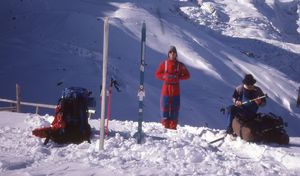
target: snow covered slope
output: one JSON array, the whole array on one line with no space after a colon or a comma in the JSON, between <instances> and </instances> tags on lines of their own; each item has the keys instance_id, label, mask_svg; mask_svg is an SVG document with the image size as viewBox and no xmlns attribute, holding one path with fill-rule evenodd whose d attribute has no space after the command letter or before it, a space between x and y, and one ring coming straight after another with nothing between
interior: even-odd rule
<instances>
[{"instance_id":1,"label":"snow covered slope","mask_svg":"<svg viewBox=\"0 0 300 176\"><path fill-rule=\"evenodd\" d=\"M137 120L137 99L141 25L144 20L147 26L146 73L145 84L146 94L145 121L156 122L160 120L159 101L161 82L155 79L154 74L159 63L166 58L166 53L169 45L175 45L179 53L179 60L185 63L190 71L192 76L190 80L182 82L182 104L180 114L180 124L186 124L194 126L206 126L214 128L225 128L227 119L219 111L222 106L230 105L233 88L240 83L245 73L252 73L258 81L257 85L261 87L269 96L268 105L261 110L265 112L271 111L281 116L289 123L288 132L293 136L300 136L300 110L296 108L296 96L300 81L299 7L299 1L283 0L252 1L246 0L231 1L229 0L201 1L199 6L198 1L178 0L157 0L147 1L133 0L129 1L121 0L108 1L90 0L43 1L17 0L5 0L0 2L1 23L0 34L0 66L1 98L14 98L14 93L15 82L21 85L22 100L27 101L55 104L63 88L71 86L80 86L93 90L95 98L99 99L102 57L102 40L103 17L110 16L109 63L109 76L118 80L121 85L122 93L113 92L112 107L112 118L119 120ZM97 110L96 119L99 114L99 100ZM23 107L23 111L32 111Z\"/></svg>"}]
</instances>

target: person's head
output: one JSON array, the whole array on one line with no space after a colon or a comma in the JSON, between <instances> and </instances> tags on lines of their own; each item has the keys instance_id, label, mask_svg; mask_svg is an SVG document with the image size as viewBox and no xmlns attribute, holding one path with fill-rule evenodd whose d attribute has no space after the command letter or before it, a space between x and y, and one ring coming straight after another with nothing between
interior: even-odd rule
<instances>
[{"instance_id":1,"label":"person's head","mask_svg":"<svg viewBox=\"0 0 300 176\"><path fill-rule=\"evenodd\" d=\"M257 82L256 81L254 78L252 74L246 74L242 82L244 82L242 83L248 87L250 87L255 86L253 85Z\"/></svg>"},{"instance_id":2,"label":"person's head","mask_svg":"<svg viewBox=\"0 0 300 176\"><path fill-rule=\"evenodd\" d=\"M177 51L175 46L170 46L170 48L168 52L168 58L171 59L176 59L177 57Z\"/></svg>"}]
</instances>

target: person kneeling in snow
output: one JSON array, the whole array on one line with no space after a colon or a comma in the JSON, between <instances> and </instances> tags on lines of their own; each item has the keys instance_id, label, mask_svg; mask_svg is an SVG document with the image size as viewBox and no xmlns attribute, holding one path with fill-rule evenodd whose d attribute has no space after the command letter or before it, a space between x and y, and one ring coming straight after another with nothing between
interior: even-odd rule
<instances>
[{"instance_id":1,"label":"person kneeling in snow","mask_svg":"<svg viewBox=\"0 0 300 176\"><path fill-rule=\"evenodd\" d=\"M160 102L162 114L162 123L165 128L173 129L177 129L178 118L180 106L180 89L179 80L186 80L190 78L190 74L185 65L177 60L177 51L175 46L171 46L168 52L168 57L165 61L161 62L156 72L157 79L162 80L163 83Z\"/></svg>"},{"instance_id":2,"label":"person kneeling in snow","mask_svg":"<svg viewBox=\"0 0 300 176\"><path fill-rule=\"evenodd\" d=\"M252 74L246 74L243 80L243 84L238 86L235 90L232 97L233 97L233 103L235 104L230 107L230 114L229 123L227 128L226 133L231 134L233 134L232 122L235 116L236 117L240 117L246 119L254 119L258 110L260 106L264 106L266 103L266 98L261 98L257 99L255 98L262 97L265 95L262 90L258 87L254 85L257 81L253 78ZM252 100L255 99L257 100L249 102L249 100ZM243 102L247 102L248 103L243 103Z\"/></svg>"}]
</instances>

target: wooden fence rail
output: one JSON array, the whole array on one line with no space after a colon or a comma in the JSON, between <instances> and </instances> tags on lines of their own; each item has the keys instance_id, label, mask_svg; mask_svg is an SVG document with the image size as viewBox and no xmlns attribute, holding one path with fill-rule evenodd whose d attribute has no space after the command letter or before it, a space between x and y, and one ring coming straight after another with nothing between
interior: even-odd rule
<instances>
[{"instance_id":1,"label":"wooden fence rail","mask_svg":"<svg viewBox=\"0 0 300 176\"><path fill-rule=\"evenodd\" d=\"M14 106L10 107L0 107L0 111L16 111L16 107Z\"/></svg>"},{"instance_id":2,"label":"wooden fence rail","mask_svg":"<svg viewBox=\"0 0 300 176\"><path fill-rule=\"evenodd\" d=\"M0 102L4 102L9 103L12 105L9 107L0 107L0 111L12 111L21 112L21 105L30 106L36 107L36 114L38 114L40 108L44 108L55 109L56 107L55 105L43 104L37 103L25 102L21 102L20 94L20 90L21 90L19 85L17 83L16 85L16 100L13 100L0 98Z\"/></svg>"},{"instance_id":3,"label":"wooden fence rail","mask_svg":"<svg viewBox=\"0 0 300 176\"><path fill-rule=\"evenodd\" d=\"M16 100L13 100L0 98L0 102L4 102L9 103L12 105L9 107L0 107L0 111L12 111L21 112L21 105L30 106L35 107L36 109L36 114L40 113L39 112L39 109L42 108L55 109L56 107L56 105L44 104L39 103L23 102L20 99L20 87L17 83L16 86ZM89 116L90 118L91 116L91 114L95 114L95 110L91 109L88 110Z\"/></svg>"},{"instance_id":4,"label":"wooden fence rail","mask_svg":"<svg viewBox=\"0 0 300 176\"><path fill-rule=\"evenodd\" d=\"M56 105L43 104L37 103L25 102L21 102L20 100L20 105L31 106L36 107L36 112L38 115L39 109L40 108L44 108L55 109L56 107ZM18 111L16 107L18 106L12 106L10 107L6 107L0 108L0 112L2 110L6 111L4 110L10 110L20 112L20 110ZM13 104L17 104L18 101L14 100L0 98L0 102L5 102Z\"/></svg>"}]
</instances>

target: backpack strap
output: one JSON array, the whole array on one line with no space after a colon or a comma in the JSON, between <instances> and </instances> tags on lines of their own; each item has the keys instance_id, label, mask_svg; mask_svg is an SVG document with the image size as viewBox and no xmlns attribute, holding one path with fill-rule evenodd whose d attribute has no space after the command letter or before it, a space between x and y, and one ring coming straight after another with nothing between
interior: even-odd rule
<instances>
[{"instance_id":1,"label":"backpack strap","mask_svg":"<svg viewBox=\"0 0 300 176\"><path fill-rule=\"evenodd\" d=\"M165 70L164 73L167 73L167 59L165 62L165 67L164 65Z\"/></svg>"},{"instance_id":2,"label":"backpack strap","mask_svg":"<svg viewBox=\"0 0 300 176\"><path fill-rule=\"evenodd\" d=\"M239 98L238 96L239 100L240 101L242 102L244 98L244 87L243 84L239 91Z\"/></svg>"},{"instance_id":3,"label":"backpack strap","mask_svg":"<svg viewBox=\"0 0 300 176\"><path fill-rule=\"evenodd\" d=\"M168 67L167 61L167 59L164 64L164 73L168 73L168 69L167 71L168 68L167 65ZM180 64L177 60L177 64L176 73L178 73L179 72Z\"/></svg>"}]
</instances>

